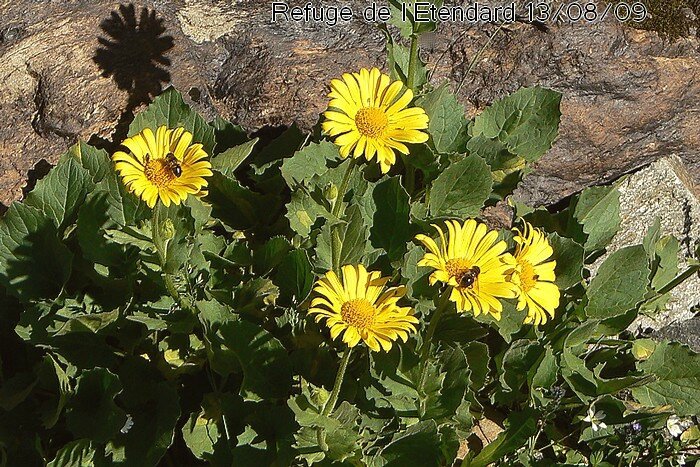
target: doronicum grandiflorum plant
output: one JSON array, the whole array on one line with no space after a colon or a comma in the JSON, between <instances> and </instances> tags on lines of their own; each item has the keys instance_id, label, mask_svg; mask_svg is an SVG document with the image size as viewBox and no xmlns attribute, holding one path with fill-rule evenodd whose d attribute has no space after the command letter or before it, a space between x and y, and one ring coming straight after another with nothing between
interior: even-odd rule
<instances>
[{"instance_id":1,"label":"doronicum grandiflorum plant","mask_svg":"<svg viewBox=\"0 0 700 467\"><path fill-rule=\"evenodd\" d=\"M697 459L700 388L700 357L683 345L636 336L627 329L640 314L653 314L665 307L673 288L699 270L696 258L679 271L679 241L663 235L660 224L650 225L643 244L605 252L620 225L619 194L615 185L585 189L557 212L521 204L510 195L524 173L551 147L558 133L560 94L540 87L520 89L468 119L450 84L430 81L416 41L432 25L404 23L401 40L389 37L387 67L348 69L316 92L328 98L319 127L306 134L293 125L273 140L250 139L241 128L220 118L207 123L170 88L133 119L126 138L108 152L79 141L21 202L13 203L0 221L0 465L237 465L473 466L500 465L687 465ZM507 223L489 224L482 209L497 205L513 214ZM498 429L486 437L485 424Z\"/></svg>"}]
</instances>

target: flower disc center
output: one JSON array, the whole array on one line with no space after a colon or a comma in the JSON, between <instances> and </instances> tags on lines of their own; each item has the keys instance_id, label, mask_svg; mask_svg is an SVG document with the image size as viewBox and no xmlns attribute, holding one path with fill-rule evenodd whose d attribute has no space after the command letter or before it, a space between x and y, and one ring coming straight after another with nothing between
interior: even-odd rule
<instances>
[{"instance_id":1,"label":"flower disc center","mask_svg":"<svg viewBox=\"0 0 700 467\"><path fill-rule=\"evenodd\" d=\"M538 277L535 273L534 266L530 262L523 260L518 260L518 264L520 267L519 277L520 281L520 285L523 291L527 292L533 288L537 284Z\"/></svg>"},{"instance_id":2,"label":"flower disc center","mask_svg":"<svg viewBox=\"0 0 700 467\"><path fill-rule=\"evenodd\" d=\"M365 299L353 299L343 303L341 307L341 317L347 324L358 328L363 329L373 326L376 311L375 307Z\"/></svg>"},{"instance_id":3,"label":"flower disc center","mask_svg":"<svg viewBox=\"0 0 700 467\"><path fill-rule=\"evenodd\" d=\"M166 186L176 178L176 177L171 168L168 164L165 159L161 158L156 159L151 159L144 165L144 173L147 179L154 185L158 187L162 187Z\"/></svg>"},{"instance_id":4,"label":"flower disc center","mask_svg":"<svg viewBox=\"0 0 700 467\"><path fill-rule=\"evenodd\" d=\"M378 137L382 135L388 126L388 117L384 111L374 107L364 107L358 111L355 117L355 121L358 130L363 136L370 137Z\"/></svg>"},{"instance_id":5,"label":"flower disc center","mask_svg":"<svg viewBox=\"0 0 700 467\"><path fill-rule=\"evenodd\" d=\"M472 263L464 258L459 258L455 259L451 259L446 262L445 268L447 272L450 276L454 277L457 283L460 284L465 275L470 271L472 267Z\"/></svg>"}]
</instances>

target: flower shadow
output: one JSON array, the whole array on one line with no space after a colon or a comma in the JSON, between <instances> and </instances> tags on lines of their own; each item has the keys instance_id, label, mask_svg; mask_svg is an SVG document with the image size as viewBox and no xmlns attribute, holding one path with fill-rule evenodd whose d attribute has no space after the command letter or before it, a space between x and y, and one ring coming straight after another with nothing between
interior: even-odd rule
<instances>
[{"instance_id":1,"label":"flower shadow","mask_svg":"<svg viewBox=\"0 0 700 467\"><path fill-rule=\"evenodd\" d=\"M163 84L170 81L169 67L172 62L165 55L174 45L173 37L165 34L164 20L156 15L156 11L143 7L138 16L134 4L122 5L116 10L111 12L110 16L102 21L100 25L106 36L98 38L99 45L92 59L100 68L102 77L111 77L119 89L127 91L129 96L127 106L120 119L112 139L117 142L126 137L129 123L133 117L134 110L146 103L162 92ZM102 146L109 146L108 142L103 142Z\"/></svg>"}]
</instances>

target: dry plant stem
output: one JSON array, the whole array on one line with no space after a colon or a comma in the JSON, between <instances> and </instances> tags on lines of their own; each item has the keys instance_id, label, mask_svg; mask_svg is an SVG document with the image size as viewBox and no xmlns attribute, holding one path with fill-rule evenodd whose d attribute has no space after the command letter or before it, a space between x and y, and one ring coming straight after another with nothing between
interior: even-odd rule
<instances>
[{"instance_id":1,"label":"dry plant stem","mask_svg":"<svg viewBox=\"0 0 700 467\"><path fill-rule=\"evenodd\" d=\"M423 395L423 392L427 377L427 361L433 336L436 330L441 317L444 311L447 307L449 303L449 298L451 289L447 288L443 293L437 308L431 318L428 327L421 349L420 358L420 362L421 374L418 387L418 393Z\"/></svg>"},{"instance_id":2,"label":"dry plant stem","mask_svg":"<svg viewBox=\"0 0 700 467\"><path fill-rule=\"evenodd\" d=\"M340 365L331 394L322 411L321 415L325 416L329 416L335 408L339 397L340 391L351 355L352 351L352 347L348 347L343 356ZM327 451L328 447L325 441L325 434L320 427L317 431L317 439L322 450Z\"/></svg>"},{"instance_id":3,"label":"dry plant stem","mask_svg":"<svg viewBox=\"0 0 700 467\"><path fill-rule=\"evenodd\" d=\"M347 191L350 178L353 170L356 164L354 159L351 159L341 182L331 213L334 218L338 218L342 207L343 201ZM333 226L331 229L331 241L332 269L336 274L340 274L340 255L342 248L342 241L337 226Z\"/></svg>"},{"instance_id":4,"label":"dry plant stem","mask_svg":"<svg viewBox=\"0 0 700 467\"><path fill-rule=\"evenodd\" d=\"M166 253L161 234L160 218L160 214L159 206L156 206L153 211L152 220L152 239L158 255L161 266L161 268L164 268L166 263ZM175 286L171 275L163 271L162 275L166 288L171 296L178 304L181 302L179 294Z\"/></svg>"},{"instance_id":5,"label":"dry plant stem","mask_svg":"<svg viewBox=\"0 0 700 467\"><path fill-rule=\"evenodd\" d=\"M473 58L468 68L458 86L454 94L458 94L460 90L466 79L475 67L477 62L483 53L490 45L499 32L503 29L504 25L505 24L501 24L495 32L490 36L488 40L485 44L477 53Z\"/></svg>"}]
</instances>

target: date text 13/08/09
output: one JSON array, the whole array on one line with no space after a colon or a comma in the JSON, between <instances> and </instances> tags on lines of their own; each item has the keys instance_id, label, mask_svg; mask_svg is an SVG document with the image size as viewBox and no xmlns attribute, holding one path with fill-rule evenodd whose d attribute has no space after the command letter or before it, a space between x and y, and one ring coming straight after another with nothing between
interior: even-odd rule
<instances>
[{"instance_id":1,"label":"date text 13/08/09","mask_svg":"<svg viewBox=\"0 0 700 467\"><path fill-rule=\"evenodd\" d=\"M554 5L550 2L539 1L535 2L528 2L525 6L527 21L544 23L553 22L577 22L581 21L592 22L599 22L611 17L621 22L642 22L648 18L648 11L644 3L640 1L628 2L607 2L579 1L565 2Z\"/></svg>"}]
</instances>

